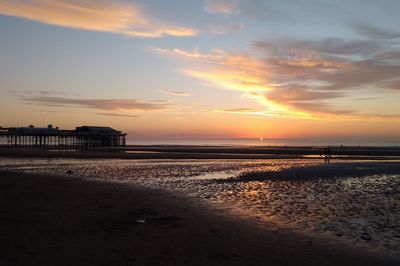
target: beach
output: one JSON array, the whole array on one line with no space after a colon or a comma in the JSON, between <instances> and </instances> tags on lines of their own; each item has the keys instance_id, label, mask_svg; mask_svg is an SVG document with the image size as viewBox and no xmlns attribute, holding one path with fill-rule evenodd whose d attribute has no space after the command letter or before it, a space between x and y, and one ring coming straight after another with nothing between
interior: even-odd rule
<instances>
[{"instance_id":1,"label":"beach","mask_svg":"<svg viewBox=\"0 0 400 266\"><path fill-rule=\"evenodd\" d=\"M245 265L399 265L398 257L377 255L363 250L331 245L323 241L289 232L269 230L264 226L249 222L241 217L233 217L219 209L209 208L200 202L169 192L132 185L70 177L44 174L33 174L2 171L0 175L1 238L0 245L0 265Z\"/></svg>"},{"instance_id":2,"label":"beach","mask_svg":"<svg viewBox=\"0 0 400 266\"><path fill-rule=\"evenodd\" d=\"M0 187L1 227L0 265L266 265L398 265L400 261L400 209L398 205L400 194L400 162L397 155L398 148L335 147L330 164L319 155L319 147L251 147L140 146L123 149L76 151L38 150L27 148L0 148Z\"/></svg>"}]
</instances>

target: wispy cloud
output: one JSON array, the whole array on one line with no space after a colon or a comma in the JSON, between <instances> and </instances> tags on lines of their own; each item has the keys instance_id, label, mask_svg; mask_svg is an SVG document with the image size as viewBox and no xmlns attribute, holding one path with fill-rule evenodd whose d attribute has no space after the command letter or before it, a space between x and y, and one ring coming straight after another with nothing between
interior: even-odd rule
<instances>
[{"instance_id":1,"label":"wispy cloud","mask_svg":"<svg viewBox=\"0 0 400 266\"><path fill-rule=\"evenodd\" d=\"M239 1L240 0L205 0L205 8L206 12L211 13L215 13L232 14L238 11Z\"/></svg>"},{"instance_id":2,"label":"wispy cloud","mask_svg":"<svg viewBox=\"0 0 400 266\"><path fill-rule=\"evenodd\" d=\"M288 118L307 118L308 120L309 116L306 114L300 114L284 112L267 110L260 110L249 108L232 108L228 109L217 109L211 110L218 113L221 113L236 114L249 116L268 117L276 117L276 116Z\"/></svg>"},{"instance_id":3,"label":"wispy cloud","mask_svg":"<svg viewBox=\"0 0 400 266\"><path fill-rule=\"evenodd\" d=\"M363 120L381 120L385 121L398 120L400 119L400 114L378 114L358 113L356 114L352 111L346 111L344 110L337 113L341 116L330 116L332 115L322 113L316 114L311 117L306 114L291 113L283 112L275 112L267 110L260 110L249 108L233 108L229 109L217 109L211 110L218 113L224 113L238 115L254 116L263 117L275 117L277 116L287 118L299 118L321 120L327 121L338 120Z\"/></svg>"},{"instance_id":4,"label":"wispy cloud","mask_svg":"<svg viewBox=\"0 0 400 266\"><path fill-rule=\"evenodd\" d=\"M82 99L70 98L47 96L26 96L20 98L22 101L33 104L37 105L55 107L69 107L84 108L104 110L112 111L117 110L126 110L147 111L162 110L168 108L169 104L162 102L147 102L142 100L136 99Z\"/></svg>"},{"instance_id":5,"label":"wispy cloud","mask_svg":"<svg viewBox=\"0 0 400 266\"><path fill-rule=\"evenodd\" d=\"M22 91L14 90L8 90L9 93L13 95L22 97L25 96L39 96L58 95L77 95L76 93L72 93L64 91L54 90L26 90Z\"/></svg>"},{"instance_id":6,"label":"wispy cloud","mask_svg":"<svg viewBox=\"0 0 400 266\"><path fill-rule=\"evenodd\" d=\"M226 23L224 24L213 24L208 27L208 31L213 34L224 34L237 30L239 30L244 28L244 24L242 23Z\"/></svg>"},{"instance_id":7,"label":"wispy cloud","mask_svg":"<svg viewBox=\"0 0 400 266\"><path fill-rule=\"evenodd\" d=\"M252 113L259 112L258 110L251 108L232 108L228 109L218 109L214 111L218 111L223 112L240 113Z\"/></svg>"},{"instance_id":8,"label":"wispy cloud","mask_svg":"<svg viewBox=\"0 0 400 266\"><path fill-rule=\"evenodd\" d=\"M400 38L400 33L399 31L395 32L386 30L380 28L366 23L358 22L356 23L352 23L351 26L354 30L357 33L364 37L371 39L375 39L379 40L386 39L393 39Z\"/></svg>"},{"instance_id":9,"label":"wispy cloud","mask_svg":"<svg viewBox=\"0 0 400 266\"><path fill-rule=\"evenodd\" d=\"M136 115L127 114L115 113L95 113L93 114L104 116L118 117L133 118L137 118L140 116Z\"/></svg>"},{"instance_id":10,"label":"wispy cloud","mask_svg":"<svg viewBox=\"0 0 400 266\"><path fill-rule=\"evenodd\" d=\"M96 31L108 32L127 36L149 38L160 37L167 35L174 36L192 36L197 34L198 30L192 28L176 26L150 18L144 12L138 5L130 4L123 2L101 0L97 1L56 0L32 0L28 1L0 0L0 14L5 15L23 18L47 24L80 29Z\"/></svg>"},{"instance_id":11,"label":"wispy cloud","mask_svg":"<svg viewBox=\"0 0 400 266\"><path fill-rule=\"evenodd\" d=\"M88 115L96 115L105 116L120 117L133 118L137 118L140 116L136 115L119 113L107 113L103 112L91 113L83 112L59 110L39 110L39 112L47 114L55 113L60 114L71 113Z\"/></svg>"},{"instance_id":12,"label":"wispy cloud","mask_svg":"<svg viewBox=\"0 0 400 266\"><path fill-rule=\"evenodd\" d=\"M283 40L278 43L274 42L256 41L253 47L267 53L272 56L278 56L282 57L294 55L300 55L298 53L320 55L322 54L326 56L332 55L351 56L369 56L376 53L382 52L385 46L382 42L375 40L358 39L348 40L343 40L345 39L331 37L316 41L302 40ZM291 50L290 54L287 53Z\"/></svg>"},{"instance_id":13,"label":"wispy cloud","mask_svg":"<svg viewBox=\"0 0 400 266\"><path fill-rule=\"evenodd\" d=\"M158 90L161 92L165 94L176 96L190 96L190 93L180 91L168 90Z\"/></svg>"}]
</instances>

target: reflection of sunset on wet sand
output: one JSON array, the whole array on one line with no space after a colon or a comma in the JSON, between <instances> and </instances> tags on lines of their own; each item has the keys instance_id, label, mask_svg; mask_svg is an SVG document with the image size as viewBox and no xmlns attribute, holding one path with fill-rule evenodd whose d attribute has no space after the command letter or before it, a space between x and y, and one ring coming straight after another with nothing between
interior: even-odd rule
<instances>
[{"instance_id":1,"label":"reflection of sunset on wet sand","mask_svg":"<svg viewBox=\"0 0 400 266\"><path fill-rule=\"evenodd\" d=\"M398 229L396 225L399 213L396 192L392 189L399 186L398 178L400 173L398 166L398 160L389 162L338 161L326 167L321 160L309 159L307 160L238 160L234 161L222 160L197 161L193 160L141 161L117 160L90 160L83 163L78 160L54 160L50 168L45 159L34 162L23 160L7 160L2 163L2 167L28 172L63 175L69 168L78 176L117 182L138 184L154 189L162 189L184 195L223 210L248 221L261 222L271 228L290 230L308 237L317 236L334 243L338 242L344 245L362 247L373 252L378 250L386 254L399 255Z\"/></svg>"}]
</instances>

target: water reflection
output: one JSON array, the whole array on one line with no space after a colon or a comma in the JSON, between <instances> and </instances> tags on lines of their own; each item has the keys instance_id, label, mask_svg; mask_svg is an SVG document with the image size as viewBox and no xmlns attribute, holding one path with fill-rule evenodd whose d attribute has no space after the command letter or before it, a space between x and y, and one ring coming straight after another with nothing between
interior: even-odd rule
<instances>
[{"instance_id":1,"label":"water reflection","mask_svg":"<svg viewBox=\"0 0 400 266\"><path fill-rule=\"evenodd\" d=\"M350 162L342 161L326 166L319 160L164 160L64 160L60 159L48 160L5 160L0 160L0 167L21 171L58 174L64 175L69 169L79 176L104 180L133 183L154 188L161 188L174 191L231 209L237 213L248 218L275 224L281 227L290 228L307 234L320 235L342 241L395 253L400 255L400 165L397 161L381 163L377 162Z\"/></svg>"}]
</instances>

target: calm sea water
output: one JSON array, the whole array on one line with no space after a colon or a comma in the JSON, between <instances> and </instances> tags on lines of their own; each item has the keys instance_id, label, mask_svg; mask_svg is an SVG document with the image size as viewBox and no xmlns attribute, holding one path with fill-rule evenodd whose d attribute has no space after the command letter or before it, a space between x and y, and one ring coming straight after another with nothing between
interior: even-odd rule
<instances>
[{"instance_id":1,"label":"calm sea water","mask_svg":"<svg viewBox=\"0 0 400 266\"><path fill-rule=\"evenodd\" d=\"M342 145L347 146L400 146L400 139L359 139L361 138L341 140L333 139L320 139L316 138L310 139L288 139L290 138L283 139L251 138L210 139L133 139L135 138L130 139L128 135L127 145L201 145L213 145L217 146L221 145L242 146L329 146L327 145L338 146Z\"/></svg>"},{"instance_id":2,"label":"calm sea water","mask_svg":"<svg viewBox=\"0 0 400 266\"><path fill-rule=\"evenodd\" d=\"M337 161L329 165L322 164L320 160L145 160L88 160L36 159L32 160L20 159L16 160L2 159L0 163L0 169L65 175L67 170L72 170L76 176L137 184L142 186L167 190L195 198L243 217L250 222L264 223L268 228L288 229L305 234L376 250L392 254L400 255L400 161L378 162L371 161L355 162Z\"/></svg>"},{"instance_id":3,"label":"calm sea water","mask_svg":"<svg viewBox=\"0 0 400 266\"><path fill-rule=\"evenodd\" d=\"M400 139L395 140L387 139L372 140L368 139L350 139L346 140L326 139L319 139L315 138L310 140L304 139L289 139L245 138L214 139L143 139L129 138L128 134L127 145L200 145L198 146L209 145L217 146L221 145L240 146L326 146L330 145L334 146L338 146L342 145L347 146L400 146ZM3 137L0 137L0 145L7 145L7 139Z\"/></svg>"}]
</instances>

